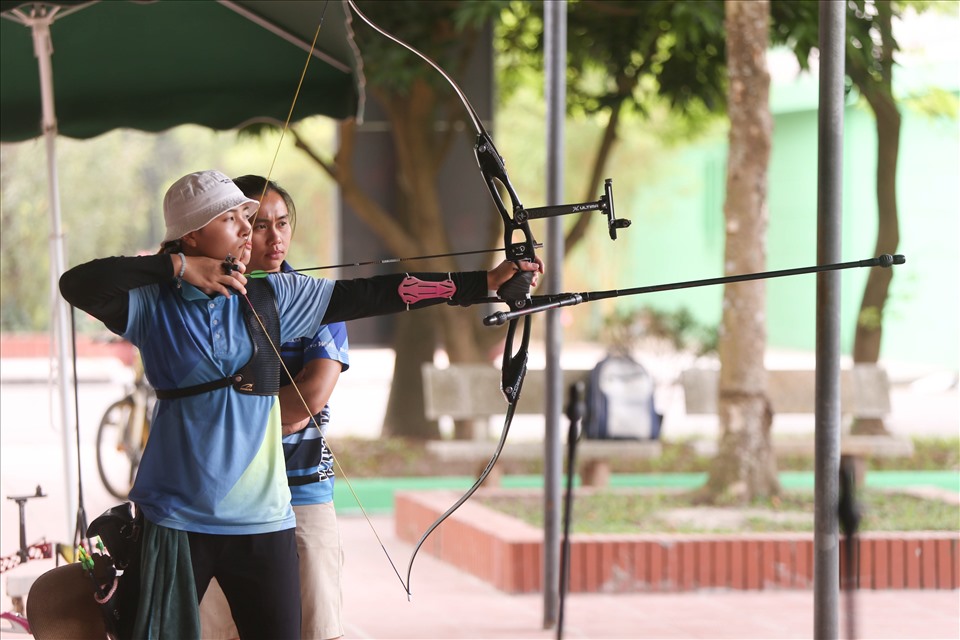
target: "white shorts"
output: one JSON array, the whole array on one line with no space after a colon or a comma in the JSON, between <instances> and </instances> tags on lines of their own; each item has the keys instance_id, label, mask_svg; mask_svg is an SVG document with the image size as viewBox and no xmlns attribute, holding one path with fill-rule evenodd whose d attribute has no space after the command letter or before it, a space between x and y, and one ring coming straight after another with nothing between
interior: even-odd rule
<instances>
[{"instance_id":1,"label":"white shorts","mask_svg":"<svg viewBox=\"0 0 960 640\"><path fill-rule=\"evenodd\" d=\"M302 622L301 637L310 640L325 640L343 636L341 575L343 564L343 554L340 535L333 502L321 504L294 506L297 521L296 535L299 558L301 589ZM233 621L228 603L217 581L212 580L200 605L201 637L205 640L230 640L240 637Z\"/></svg>"},{"instance_id":2,"label":"white shorts","mask_svg":"<svg viewBox=\"0 0 960 640\"><path fill-rule=\"evenodd\" d=\"M240 637L235 624L226 598L216 579L211 579L200 605L201 639L206 640L232 640Z\"/></svg>"}]
</instances>

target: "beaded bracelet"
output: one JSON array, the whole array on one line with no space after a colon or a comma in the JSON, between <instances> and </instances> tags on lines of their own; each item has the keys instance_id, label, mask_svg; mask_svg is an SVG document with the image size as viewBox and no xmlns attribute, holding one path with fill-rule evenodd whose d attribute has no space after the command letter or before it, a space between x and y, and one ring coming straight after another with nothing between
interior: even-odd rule
<instances>
[{"instance_id":1,"label":"beaded bracelet","mask_svg":"<svg viewBox=\"0 0 960 640\"><path fill-rule=\"evenodd\" d=\"M184 253L181 252L177 254L181 261L179 273L176 278L176 285L178 289L182 287L182 279L184 275L186 267L186 259Z\"/></svg>"}]
</instances>

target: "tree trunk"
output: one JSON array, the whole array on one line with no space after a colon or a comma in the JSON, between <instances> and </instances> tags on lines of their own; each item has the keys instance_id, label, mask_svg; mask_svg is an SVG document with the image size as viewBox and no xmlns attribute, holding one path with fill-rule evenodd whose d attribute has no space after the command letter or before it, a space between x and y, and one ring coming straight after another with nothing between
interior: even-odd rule
<instances>
[{"instance_id":1,"label":"tree trunk","mask_svg":"<svg viewBox=\"0 0 960 640\"><path fill-rule=\"evenodd\" d=\"M434 353L435 316L445 311L441 306L418 311L414 314L404 313L397 318L397 329L394 341L395 357L394 373L382 430L383 436L399 436L417 439L439 439L439 423L425 419L421 366L425 362L432 362Z\"/></svg>"},{"instance_id":2,"label":"tree trunk","mask_svg":"<svg viewBox=\"0 0 960 640\"><path fill-rule=\"evenodd\" d=\"M896 199L896 177L901 117L891 96L875 97L877 103L875 107L878 142L877 182L878 228L874 255L895 254L899 243L898 209ZM853 361L859 363L876 363L880 355L883 313L894 269L870 269L858 317L853 352Z\"/></svg>"},{"instance_id":3,"label":"tree trunk","mask_svg":"<svg viewBox=\"0 0 960 640\"><path fill-rule=\"evenodd\" d=\"M875 114L877 141L876 193L877 197L878 223L877 237L874 255L895 254L899 243L898 209L896 184L901 118L891 87L892 59L892 17L889 3L877 3L881 38L881 79L877 80L858 64L850 62L848 73ZM894 269L870 269L858 315L852 355L854 363L878 363L882 341L883 316ZM854 434L888 434L883 419L870 419L857 419L852 428Z\"/></svg>"},{"instance_id":4,"label":"tree trunk","mask_svg":"<svg viewBox=\"0 0 960 640\"><path fill-rule=\"evenodd\" d=\"M767 178L773 121L769 109L769 77L765 57L768 46L769 3L765 0L750 2L727 0L725 4L728 45L729 99L730 124L727 179L724 212L726 227L724 274L764 271L767 222ZM718 408L721 432L719 451L711 464L704 497L709 500L731 499L741 503L775 494L779 491L775 458L770 437L772 413L767 395L764 356L766 344L765 313L765 285L762 280L728 285L724 289L723 315L719 347L721 365Z\"/></svg>"},{"instance_id":5,"label":"tree trunk","mask_svg":"<svg viewBox=\"0 0 960 640\"><path fill-rule=\"evenodd\" d=\"M475 329L478 324L476 313L472 309L448 308L442 312L443 345L451 362L464 363L480 363L488 360ZM454 421L454 439L484 439L488 425L487 419L471 420L465 419Z\"/></svg>"}]
</instances>

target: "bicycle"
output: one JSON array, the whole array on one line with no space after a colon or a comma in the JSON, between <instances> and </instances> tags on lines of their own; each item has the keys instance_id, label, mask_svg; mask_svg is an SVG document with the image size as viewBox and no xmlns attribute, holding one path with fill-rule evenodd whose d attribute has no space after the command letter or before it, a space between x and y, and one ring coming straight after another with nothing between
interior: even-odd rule
<instances>
[{"instance_id":1,"label":"bicycle","mask_svg":"<svg viewBox=\"0 0 960 640\"><path fill-rule=\"evenodd\" d=\"M97 467L102 482L110 494L121 500L126 500L134 482L150 429L152 412L156 399L155 392L146 380L140 358L138 353L134 361L134 379L132 387L125 396L108 407L101 420L97 434Z\"/></svg>"},{"instance_id":2,"label":"bicycle","mask_svg":"<svg viewBox=\"0 0 960 640\"><path fill-rule=\"evenodd\" d=\"M43 492L42 488L38 485L34 494L18 496L7 496L7 499L15 501L19 509L19 548L14 552L0 559L0 574L5 573L31 560L49 559L54 557L54 548L61 546L42 538L29 546L26 542L26 529L25 506L29 499L48 497ZM2 631L20 634L30 634L30 627L25 614L23 599L24 593L18 592L8 594L11 599L13 610L0 613L0 618L3 622Z\"/></svg>"}]
</instances>

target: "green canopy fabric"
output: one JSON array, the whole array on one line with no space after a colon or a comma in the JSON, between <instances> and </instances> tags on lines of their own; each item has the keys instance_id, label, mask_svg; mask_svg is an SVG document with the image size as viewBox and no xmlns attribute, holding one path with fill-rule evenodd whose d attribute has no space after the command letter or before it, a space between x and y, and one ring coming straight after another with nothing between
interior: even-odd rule
<instances>
[{"instance_id":1,"label":"green canopy fabric","mask_svg":"<svg viewBox=\"0 0 960 640\"><path fill-rule=\"evenodd\" d=\"M58 134L76 138L90 138L119 127L158 132L179 124L193 123L217 129L231 129L255 117L286 120L318 23L323 19L315 52L310 60L293 116L294 120L318 114L340 119L358 115L362 105L362 78L346 10L341 0L297 1L170 0L148 1L113 0L88 2L3 0L0 4L0 110L0 140L10 142L41 136L41 87L31 28L18 18L49 14L52 49L52 78Z\"/></svg>"}]
</instances>

